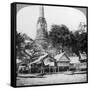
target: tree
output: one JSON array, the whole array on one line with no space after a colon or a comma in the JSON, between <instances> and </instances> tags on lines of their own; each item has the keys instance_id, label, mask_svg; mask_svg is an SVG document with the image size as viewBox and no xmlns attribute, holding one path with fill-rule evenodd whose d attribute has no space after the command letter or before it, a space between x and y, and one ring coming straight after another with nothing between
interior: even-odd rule
<instances>
[{"instance_id":1,"label":"tree","mask_svg":"<svg viewBox=\"0 0 90 90\"><path fill-rule=\"evenodd\" d=\"M70 46L72 50L72 53L74 53L78 56L79 56L80 59L81 57L79 52L80 50L80 45L78 37L79 39L79 33L75 32L76 33L71 33L70 35L70 39L71 41Z\"/></svg>"},{"instance_id":2,"label":"tree","mask_svg":"<svg viewBox=\"0 0 90 90\"><path fill-rule=\"evenodd\" d=\"M49 38L54 47L58 49L56 50L60 51L61 48L65 50L65 48L68 48L68 51L71 50L71 52L76 54L76 55L80 57L78 58L81 58L80 53L86 52L87 55L87 32L84 32L80 33L80 30L79 30L75 32L68 31L70 30L64 25L52 25L51 31L49 33Z\"/></svg>"},{"instance_id":3,"label":"tree","mask_svg":"<svg viewBox=\"0 0 90 90\"><path fill-rule=\"evenodd\" d=\"M68 26L62 25L52 25L51 30L49 33L49 38L51 41L54 47L55 47L59 49L62 47L63 49L64 47L65 46L69 46L70 34L70 32L68 28L66 27Z\"/></svg>"},{"instance_id":4,"label":"tree","mask_svg":"<svg viewBox=\"0 0 90 90\"><path fill-rule=\"evenodd\" d=\"M40 49L35 43L34 41L32 44L28 43L25 47L24 49L24 53L28 56L29 56L29 62L35 61L37 58L38 60L38 58L41 54L41 50Z\"/></svg>"},{"instance_id":5,"label":"tree","mask_svg":"<svg viewBox=\"0 0 90 90\"><path fill-rule=\"evenodd\" d=\"M26 34L16 33L16 48L17 54L17 58L21 59L23 62L27 63L31 62L37 58L39 57L40 53L40 48L36 46L35 42L28 36ZM29 42L26 42L27 41Z\"/></svg>"},{"instance_id":6,"label":"tree","mask_svg":"<svg viewBox=\"0 0 90 90\"><path fill-rule=\"evenodd\" d=\"M81 52L85 52L87 55L87 49L88 45L87 41L88 43L88 38L87 33L83 32L85 33L82 33L80 36L80 40L79 38L80 42L80 50Z\"/></svg>"},{"instance_id":7,"label":"tree","mask_svg":"<svg viewBox=\"0 0 90 90\"><path fill-rule=\"evenodd\" d=\"M87 41L88 43L87 38L87 32L84 32L80 33L76 31L75 33L75 37L77 41L77 44L78 48L81 53L85 52L87 55Z\"/></svg>"},{"instance_id":8,"label":"tree","mask_svg":"<svg viewBox=\"0 0 90 90\"><path fill-rule=\"evenodd\" d=\"M21 49L21 44L24 43L25 40L22 34L21 33L17 33L16 31L16 49Z\"/></svg>"},{"instance_id":9,"label":"tree","mask_svg":"<svg viewBox=\"0 0 90 90\"><path fill-rule=\"evenodd\" d=\"M81 59L80 53L81 53L85 52L87 55L87 33L85 32L79 33L79 31L75 31L77 32L72 33L70 37L71 38L71 42L70 47L72 48L72 52L76 54L78 57L79 55L79 59Z\"/></svg>"},{"instance_id":10,"label":"tree","mask_svg":"<svg viewBox=\"0 0 90 90\"><path fill-rule=\"evenodd\" d=\"M24 55L25 56L22 50L23 48L25 39L24 38L22 34L17 32L16 33L16 50L17 58L22 59L23 59Z\"/></svg>"}]
</instances>

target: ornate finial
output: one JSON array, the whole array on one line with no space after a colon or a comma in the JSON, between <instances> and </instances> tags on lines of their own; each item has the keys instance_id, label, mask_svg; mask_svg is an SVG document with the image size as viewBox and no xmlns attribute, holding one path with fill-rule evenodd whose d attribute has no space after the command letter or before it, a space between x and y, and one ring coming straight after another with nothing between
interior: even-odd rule
<instances>
[{"instance_id":1,"label":"ornate finial","mask_svg":"<svg viewBox=\"0 0 90 90\"><path fill-rule=\"evenodd\" d=\"M44 18L44 8L41 4L40 9L40 16L38 16Z\"/></svg>"}]
</instances>

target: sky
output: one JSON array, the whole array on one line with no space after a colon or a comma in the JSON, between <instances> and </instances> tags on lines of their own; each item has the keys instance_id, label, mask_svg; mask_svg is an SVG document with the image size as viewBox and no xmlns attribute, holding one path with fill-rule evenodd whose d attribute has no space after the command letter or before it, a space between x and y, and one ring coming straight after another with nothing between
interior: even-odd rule
<instances>
[{"instance_id":1,"label":"sky","mask_svg":"<svg viewBox=\"0 0 90 90\"><path fill-rule=\"evenodd\" d=\"M81 22L87 23L86 22L86 17L81 11L74 8L68 7L62 7L48 6L44 6L44 15L47 22L47 31L50 31L51 25L55 24L59 25L63 24L67 26L71 31L73 31L77 30L80 23ZM40 15L39 14L39 7L41 6L37 5L32 5L25 7L21 9L17 12L17 31L20 32L25 33L33 39L35 39L37 27L37 21Z\"/></svg>"}]
</instances>

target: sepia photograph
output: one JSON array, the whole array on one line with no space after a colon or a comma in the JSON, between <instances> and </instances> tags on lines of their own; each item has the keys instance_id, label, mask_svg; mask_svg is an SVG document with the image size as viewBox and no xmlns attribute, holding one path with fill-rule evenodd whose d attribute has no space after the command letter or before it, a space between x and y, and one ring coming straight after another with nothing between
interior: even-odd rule
<instances>
[{"instance_id":1,"label":"sepia photograph","mask_svg":"<svg viewBox=\"0 0 90 90\"><path fill-rule=\"evenodd\" d=\"M33 4L17 3L16 6L16 36L15 34L16 42L16 69L16 86L30 86L53 85L68 84L83 83L87 83L88 81L88 25L87 21L88 17L87 7L80 6L73 6L55 5L37 4Z\"/></svg>"}]
</instances>

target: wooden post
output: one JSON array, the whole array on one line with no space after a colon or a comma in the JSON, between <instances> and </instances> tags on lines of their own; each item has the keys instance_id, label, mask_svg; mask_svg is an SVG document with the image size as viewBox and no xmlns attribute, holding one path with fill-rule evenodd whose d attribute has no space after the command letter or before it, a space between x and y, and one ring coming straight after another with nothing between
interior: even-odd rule
<instances>
[{"instance_id":1,"label":"wooden post","mask_svg":"<svg viewBox=\"0 0 90 90\"><path fill-rule=\"evenodd\" d=\"M76 67L76 71L79 71L79 64L77 64Z\"/></svg>"},{"instance_id":2,"label":"wooden post","mask_svg":"<svg viewBox=\"0 0 90 90\"><path fill-rule=\"evenodd\" d=\"M54 66L52 72L53 74L54 71Z\"/></svg>"},{"instance_id":3,"label":"wooden post","mask_svg":"<svg viewBox=\"0 0 90 90\"><path fill-rule=\"evenodd\" d=\"M54 67L55 70L55 74L56 72L56 65L55 68Z\"/></svg>"},{"instance_id":4,"label":"wooden post","mask_svg":"<svg viewBox=\"0 0 90 90\"><path fill-rule=\"evenodd\" d=\"M31 67L30 69L30 74L31 72Z\"/></svg>"},{"instance_id":5,"label":"wooden post","mask_svg":"<svg viewBox=\"0 0 90 90\"><path fill-rule=\"evenodd\" d=\"M58 67L58 73L59 71L59 65Z\"/></svg>"},{"instance_id":6,"label":"wooden post","mask_svg":"<svg viewBox=\"0 0 90 90\"><path fill-rule=\"evenodd\" d=\"M50 72L50 65L49 67L49 74Z\"/></svg>"},{"instance_id":7,"label":"wooden post","mask_svg":"<svg viewBox=\"0 0 90 90\"><path fill-rule=\"evenodd\" d=\"M42 66L40 71L41 71L42 74Z\"/></svg>"},{"instance_id":8,"label":"wooden post","mask_svg":"<svg viewBox=\"0 0 90 90\"><path fill-rule=\"evenodd\" d=\"M54 74L55 72L55 65L54 67Z\"/></svg>"},{"instance_id":9,"label":"wooden post","mask_svg":"<svg viewBox=\"0 0 90 90\"><path fill-rule=\"evenodd\" d=\"M42 70L43 70L43 74L44 72L44 66Z\"/></svg>"}]
</instances>

